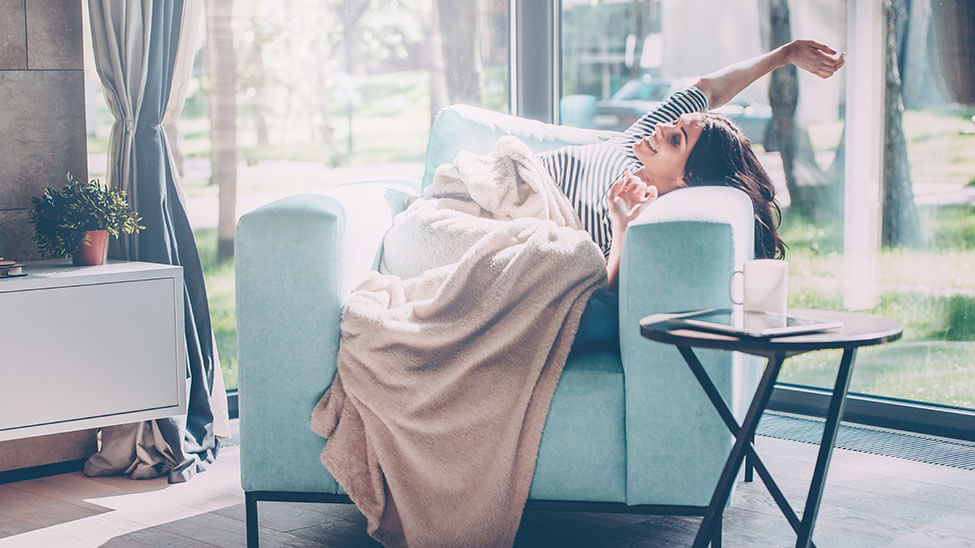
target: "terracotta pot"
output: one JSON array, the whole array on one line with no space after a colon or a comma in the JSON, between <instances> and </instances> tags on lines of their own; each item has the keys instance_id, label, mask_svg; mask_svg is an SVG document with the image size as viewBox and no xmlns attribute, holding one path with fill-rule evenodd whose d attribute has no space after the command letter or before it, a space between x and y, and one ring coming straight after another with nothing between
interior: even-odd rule
<instances>
[{"instance_id":1,"label":"terracotta pot","mask_svg":"<svg viewBox=\"0 0 975 548\"><path fill-rule=\"evenodd\" d=\"M78 251L72 255L72 261L75 266L91 266L104 264L107 257L108 243L108 234L107 230L91 230L86 232L88 239L88 245L82 244Z\"/></svg>"}]
</instances>

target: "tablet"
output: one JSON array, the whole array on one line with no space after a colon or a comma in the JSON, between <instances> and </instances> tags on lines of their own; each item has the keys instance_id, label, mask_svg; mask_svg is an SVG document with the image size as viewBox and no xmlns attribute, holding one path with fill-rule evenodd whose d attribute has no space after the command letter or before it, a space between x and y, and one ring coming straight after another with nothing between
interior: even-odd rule
<instances>
[{"instance_id":1,"label":"tablet","mask_svg":"<svg viewBox=\"0 0 975 548\"><path fill-rule=\"evenodd\" d=\"M819 332L842 327L843 322L838 320L824 320L793 315L758 312L743 312L734 317L730 309L708 309L675 316L668 320L673 325L709 332L756 338L763 338Z\"/></svg>"}]
</instances>

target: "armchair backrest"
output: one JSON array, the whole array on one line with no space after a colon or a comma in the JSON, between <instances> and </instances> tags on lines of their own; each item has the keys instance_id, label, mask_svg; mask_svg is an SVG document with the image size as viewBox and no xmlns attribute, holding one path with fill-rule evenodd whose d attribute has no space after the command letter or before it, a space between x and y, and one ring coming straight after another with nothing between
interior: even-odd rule
<instances>
[{"instance_id":1,"label":"armchair backrest","mask_svg":"<svg viewBox=\"0 0 975 548\"><path fill-rule=\"evenodd\" d=\"M435 170L440 165L453 162L457 154L463 150L484 154L491 151L498 138L507 135L513 135L524 141L533 152L541 152L565 146L594 143L614 137L619 133L554 125L467 105L452 105L440 111L431 129L425 156L425 166L421 188L428 186L432 181Z\"/></svg>"}]
</instances>

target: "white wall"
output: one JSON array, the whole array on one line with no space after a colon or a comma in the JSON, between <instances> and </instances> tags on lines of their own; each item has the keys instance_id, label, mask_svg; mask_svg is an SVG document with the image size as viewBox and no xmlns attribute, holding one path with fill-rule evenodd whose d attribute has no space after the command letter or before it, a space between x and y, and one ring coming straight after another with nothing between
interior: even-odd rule
<instances>
[{"instance_id":1,"label":"white wall","mask_svg":"<svg viewBox=\"0 0 975 548\"><path fill-rule=\"evenodd\" d=\"M661 9L662 29L664 36L664 45L662 74L674 77L696 76L707 73L737 61L758 55L764 51L760 33L759 0L663 0ZM741 92L749 99L767 103L767 77Z\"/></svg>"}]
</instances>

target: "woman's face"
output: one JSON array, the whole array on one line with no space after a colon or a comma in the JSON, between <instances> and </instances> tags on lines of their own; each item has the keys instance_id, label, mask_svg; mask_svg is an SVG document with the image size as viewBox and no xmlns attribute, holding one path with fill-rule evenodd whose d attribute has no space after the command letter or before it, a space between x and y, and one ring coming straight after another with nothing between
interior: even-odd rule
<instances>
[{"instance_id":1,"label":"woman's face","mask_svg":"<svg viewBox=\"0 0 975 548\"><path fill-rule=\"evenodd\" d=\"M683 114L674 122L657 125L653 134L635 143L633 147L634 154L644 166L647 173L653 180L649 183L655 185L661 195L675 188L686 186L682 181L688 156L701 134L705 118L702 113Z\"/></svg>"}]
</instances>

